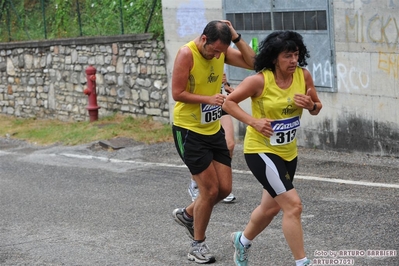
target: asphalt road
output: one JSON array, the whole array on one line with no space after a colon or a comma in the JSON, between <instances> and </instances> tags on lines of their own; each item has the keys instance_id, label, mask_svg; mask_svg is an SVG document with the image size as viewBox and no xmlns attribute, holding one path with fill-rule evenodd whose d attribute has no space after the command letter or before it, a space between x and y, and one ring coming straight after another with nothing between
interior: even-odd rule
<instances>
[{"instance_id":1,"label":"asphalt road","mask_svg":"<svg viewBox=\"0 0 399 266\"><path fill-rule=\"evenodd\" d=\"M146 145L128 140L121 140L124 148L115 150L105 148L96 143L71 147L57 146L39 147L10 139L0 139L0 265L138 265L142 266L185 265L197 265L186 259L189 241L182 228L172 220L171 213L174 208L183 207L191 202L187 192L189 177L188 171L180 160L172 143ZM301 148L295 185L302 198L304 209L302 217L307 255L318 265L399 265L399 184L398 180L399 158L393 158L305 149ZM207 241L217 260L214 265L232 265L233 249L228 238L231 232L243 229L251 212L259 203L262 189L245 165L241 145L237 145L233 161L233 192L237 197L236 203L230 204L219 203L215 208L207 231ZM264 232L254 240L250 255L250 265L295 265L281 230L281 213Z\"/></svg>"}]
</instances>

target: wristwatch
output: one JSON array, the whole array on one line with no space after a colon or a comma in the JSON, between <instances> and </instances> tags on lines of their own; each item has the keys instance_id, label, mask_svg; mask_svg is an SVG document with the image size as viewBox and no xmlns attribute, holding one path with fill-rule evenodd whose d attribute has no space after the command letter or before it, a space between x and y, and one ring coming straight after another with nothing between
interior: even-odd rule
<instances>
[{"instance_id":1,"label":"wristwatch","mask_svg":"<svg viewBox=\"0 0 399 266\"><path fill-rule=\"evenodd\" d=\"M234 43L236 43L240 41L241 39L241 35L242 34L238 33L238 37L235 39L231 41Z\"/></svg>"}]
</instances>

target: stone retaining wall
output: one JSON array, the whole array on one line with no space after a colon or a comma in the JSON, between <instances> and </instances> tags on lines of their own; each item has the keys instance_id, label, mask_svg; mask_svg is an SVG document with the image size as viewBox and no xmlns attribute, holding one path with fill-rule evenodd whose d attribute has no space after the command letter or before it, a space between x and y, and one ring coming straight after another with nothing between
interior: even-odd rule
<instances>
[{"instance_id":1,"label":"stone retaining wall","mask_svg":"<svg viewBox=\"0 0 399 266\"><path fill-rule=\"evenodd\" d=\"M151 116L155 119L165 123L169 123L168 85L165 60L164 43L155 39L149 34L83 38L28 42L0 43L0 113L20 117L30 117L76 121L89 120L87 108L88 96L83 93L87 82L85 70L90 64L96 68L97 102L99 107L99 117L118 113L129 114L135 117L142 116Z\"/></svg>"}]
</instances>

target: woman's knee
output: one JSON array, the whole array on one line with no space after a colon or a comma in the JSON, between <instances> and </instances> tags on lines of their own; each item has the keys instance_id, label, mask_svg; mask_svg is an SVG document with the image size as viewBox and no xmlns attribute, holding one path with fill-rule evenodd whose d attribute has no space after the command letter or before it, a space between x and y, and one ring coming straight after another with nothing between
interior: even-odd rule
<instances>
[{"instance_id":1,"label":"woman's knee","mask_svg":"<svg viewBox=\"0 0 399 266\"><path fill-rule=\"evenodd\" d=\"M276 207L270 208L267 210L266 211L267 216L273 216L273 217L277 215L280 211L282 209L278 206L274 206Z\"/></svg>"},{"instance_id":2,"label":"woman's knee","mask_svg":"<svg viewBox=\"0 0 399 266\"><path fill-rule=\"evenodd\" d=\"M258 206L259 212L260 212L262 216L267 217L274 217L279 213L281 209L279 205L278 204L274 204L270 202L263 202Z\"/></svg>"},{"instance_id":3,"label":"woman's knee","mask_svg":"<svg viewBox=\"0 0 399 266\"><path fill-rule=\"evenodd\" d=\"M234 141L230 143L227 143L228 149L231 154L233 154L235 146L235 142Z\"/></svg>"},{"instance_id":4,"label":"woman's knee","mask_svg":"<svg viewBox=\"0 0 399 266\"><path fill-rule=\"evenodd\" d=\"M291 190L289 191L284 193L277 196L275 199L276 200L283 211L285 215L292 215L298 217L300 217L303 208L302 203L300 198L295 190Z\"/></svg>"},{"instance_id":5,"label":"woman's knee","mask_svg":"<svg viewBox=\"0 0 399 266\"><path fill-rule=\"evenodd\" d=\"M291 203L284 209L284 213L290 215L297 217L300 217L301 214L303 209L303 206L300 200L299 201L295 201Z\"/></svg>"}]
</instances>

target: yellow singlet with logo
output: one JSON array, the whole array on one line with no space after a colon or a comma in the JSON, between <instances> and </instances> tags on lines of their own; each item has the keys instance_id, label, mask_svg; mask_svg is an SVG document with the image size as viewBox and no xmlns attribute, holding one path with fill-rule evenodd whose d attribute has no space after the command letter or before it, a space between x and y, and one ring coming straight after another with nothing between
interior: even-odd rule
<instances>
[{"instance_id":1,"label":"yellow singlet with logo","mask_svg":"<svg viewBox=\"0 0 399 266\"><path fill-rule=\"evenodd\" d=\"M201 55L193 41L192 41L185 45L192 51L193 57L193 66L190 72L190 76L186 86L186 91L194 94L211 96L221 92L220 91L224 68L224 63L225 55L222 53L219 59L215 58L208 60ZM174 125L185 128L200 134L207 135L212 135L216 133L220 130L220 119L222 111L221 106L215 106L207 104L195 104L179 102L176 102L173 115Z\"/></svg>"},{"instance_id":2,"label":"yellow singlet with logo","mask_svg":"<svg viewBox=\"0 0 399 266\"><path fill-rule=\"evenodd\" d=\"M300 119L303 109L295 105L294 98L295 94L306 94L306 85L302 68L297 67L293 75L293 80L291 86L285 90L277 86L274 77L273 72L269 70L265 70L261 72L264 77L265 83L263 91L261 95L252 99L252 116L256 118L267 118L275 120L272 124L274 134L269 138L264 136L251 126L247 126L247 129L244 141L244 153L272 153L277 155L287 161L293 160L297 155L297 146L296 133L300 126Z\"/></svg>"}]
</instances>

